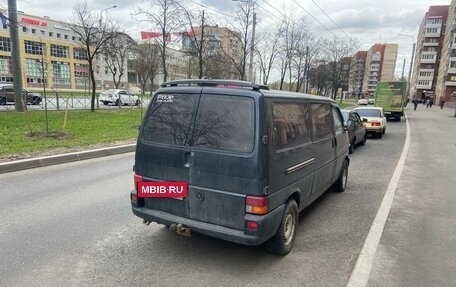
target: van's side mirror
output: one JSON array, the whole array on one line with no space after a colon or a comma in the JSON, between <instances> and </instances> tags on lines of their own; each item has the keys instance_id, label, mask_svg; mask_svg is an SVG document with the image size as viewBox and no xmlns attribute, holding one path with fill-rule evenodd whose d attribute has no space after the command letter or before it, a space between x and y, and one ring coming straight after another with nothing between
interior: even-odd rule
<instances>
[{"instance_id":1,"label":"van's side mirror","mask_svg":"<svg viewBox=\"0 0 456 287\"><path fill-rule=\"evenodd\" d=\"M364 123L369 121L365 118L362 118L362 120Z\"/></svg>"}]
</instances>

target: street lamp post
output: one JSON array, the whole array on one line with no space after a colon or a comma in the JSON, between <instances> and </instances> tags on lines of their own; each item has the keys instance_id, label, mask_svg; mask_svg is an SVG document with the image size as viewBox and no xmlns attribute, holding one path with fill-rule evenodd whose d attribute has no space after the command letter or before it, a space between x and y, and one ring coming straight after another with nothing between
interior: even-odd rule
<instances>
[{"instance_id":1,"label":"street lamp post","mask_svg":"<svg viewBox=\"0 0 456 287\"><path fill-rule=\"evenodd\" d=\"M401 34L397 34L397 35L405 37L409 37L413 39L413 45L411 58L410 63L410 67L409 71L408 80L407 94L408 98L410 98L411 80L411 75L413 66L414 56L416 46L415 37L411 36L412 35Z\"/></svg>"}]
</instances>

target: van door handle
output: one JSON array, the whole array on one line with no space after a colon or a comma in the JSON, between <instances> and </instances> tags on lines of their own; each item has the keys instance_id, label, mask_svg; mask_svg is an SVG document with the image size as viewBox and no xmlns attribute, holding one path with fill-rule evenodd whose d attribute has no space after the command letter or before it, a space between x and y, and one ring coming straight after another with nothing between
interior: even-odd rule
<instances>
[{"instance_id":1,"label":"van door handle","mask_svg":"<svg viewBox=\"0 0 456 287\"><path fill-rule=\"evenodd\" d=\"M185 152L184 157L185 164L184 165L185 168L189 168L194 165L195 159L195 153L193 152Z\"/></svg>"}]
</instances>

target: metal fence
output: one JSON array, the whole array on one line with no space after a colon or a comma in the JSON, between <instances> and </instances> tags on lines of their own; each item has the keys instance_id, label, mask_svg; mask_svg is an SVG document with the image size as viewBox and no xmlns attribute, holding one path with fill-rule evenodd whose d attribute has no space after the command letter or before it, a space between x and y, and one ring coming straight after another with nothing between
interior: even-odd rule
<instances>
[{"instance_id":1,"label":"metal fence","mask_svg":"<svg viewBox=\"0 0 456 287\"><path fill-rule=\"evenodd\" d=\"M45 98L43 93L42 96L42 102L37 105L27 105L27 110L43 110L46 108L50 110L83 109L91 109L91 94L71 93L47 92ZM138 105L128 106L121 106L114 103L110 103L106 105L99 101L98 96L96 94L95 103L95 109L104 109L127 108L141 108L141 106L145 107L149 103L149 99L138 100L140 101ZM0 105L0 111L15 111L14 103L8 103L5 105ZM125 102L135 102L127 99Z\"/></svg>"}]
</instances>

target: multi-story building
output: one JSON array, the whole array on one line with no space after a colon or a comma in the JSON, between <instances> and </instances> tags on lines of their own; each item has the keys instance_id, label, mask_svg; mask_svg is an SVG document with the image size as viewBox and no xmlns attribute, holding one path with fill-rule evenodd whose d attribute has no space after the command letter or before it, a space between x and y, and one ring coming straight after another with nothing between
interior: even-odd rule
<instances>
[{"instance_id":1,"label":"multi-story building","mask_svg":"<svg viewBox=\"0 0 456 287\"><path fill-rule=\"evenodd\" d=\"M50 19L49 17L39 17L22 13L18 13L20 53L20 58L22 69L22 79L25 87L34 88L42 88L44 79L46 79L47 88L54 89L89 89L90 81L88 74L87 52L81 45L77 34L73 32L71 28L72 24ZM11 45L9 27L0 28L0 83L13 82L11 52ZM114 87L113 81L103 60L98 57L94 64L97 89ZM120 82L120 87L126 87L127 81L127 72Z\"/></svg>"},{"instance_id":2,"label":"multi-story building","mask_svg":"<svg viewBox=\"0 0 456 287\"><path fill-rule=\"evenodd\" d=\"M219 60L223 58L228 59L227 63L224 64L224 70L232 70L223 76L230 78L236 77L236 68L230 67L228 63L241 65L243 54L243 45L241 40L242 38L239 33L224 27L205 25L204 29L201 27L194 27L192 33L183 33L183 42L182 49L185 51L190 51L196 47L194 41L201 41L201 34L203 34L203 39L204 57L207 59L217 59L219 62L217 65L220 69L220 62ZM206 68L209 70L212 68L208 67Z\"/></svg>"},{"instance_id":3,"label":"multi-story building","mask_svg":"<svg viewBox=\"0 0 456 287\"><path fill-rule=\"evenodd\" d=\"M359 97L363 88L363 77L364 73L367 54L367 51L358 51L352 58L351 66L348 86L349 84L348 91L351 93L356 97Z\"/></svg>"},{"instance_id":4,"label":"multi-story building","mask_svg":"<svg viewBox=\"0 0 456 287\"><path fill-rule=\"evenodd\" d=\"M364 94L372 96L376 90L377 82L382 81L390 81L394 79L394 75L395 65L397 57L398 45L396 44L374 44L367 53L362 86Z\"/></svg>"},{"instance_id":5,"label":"multi-story building","mask_svg":"<svg viewBox=\"0 0 456 287\"><path fill-rule=\"evenodd\" d=\"M446 102L456 102L456 32L456 0L452 0L448 12L448 17L446 22L444 39L443 41L441 59L438 71L437 79L437 83L435 87L436 103L439 103L442 99ZM426 45L435 45L435 42L427 42ZM434 38L430 38L429 40L436 39Z\"/></svg>"},{"instance_id":6,"label":"multi-story building","mask_svg":"<svg viewBox=\"0 0 456 287\"><path fill-rule=\"evenodd\" d=\"M449 9L449 5L443 5L439 6L430 6L423 19L419 28L417 40L416 51L414 62L413 73L411 81L411 95L421 98L428 97L434 98L437 90L437 82L440 65L444 71L447 64L441 62L442 50L445 33L448 14ZM440 80L442 84L443 79Z\"/></svg>"}]
</instances>

